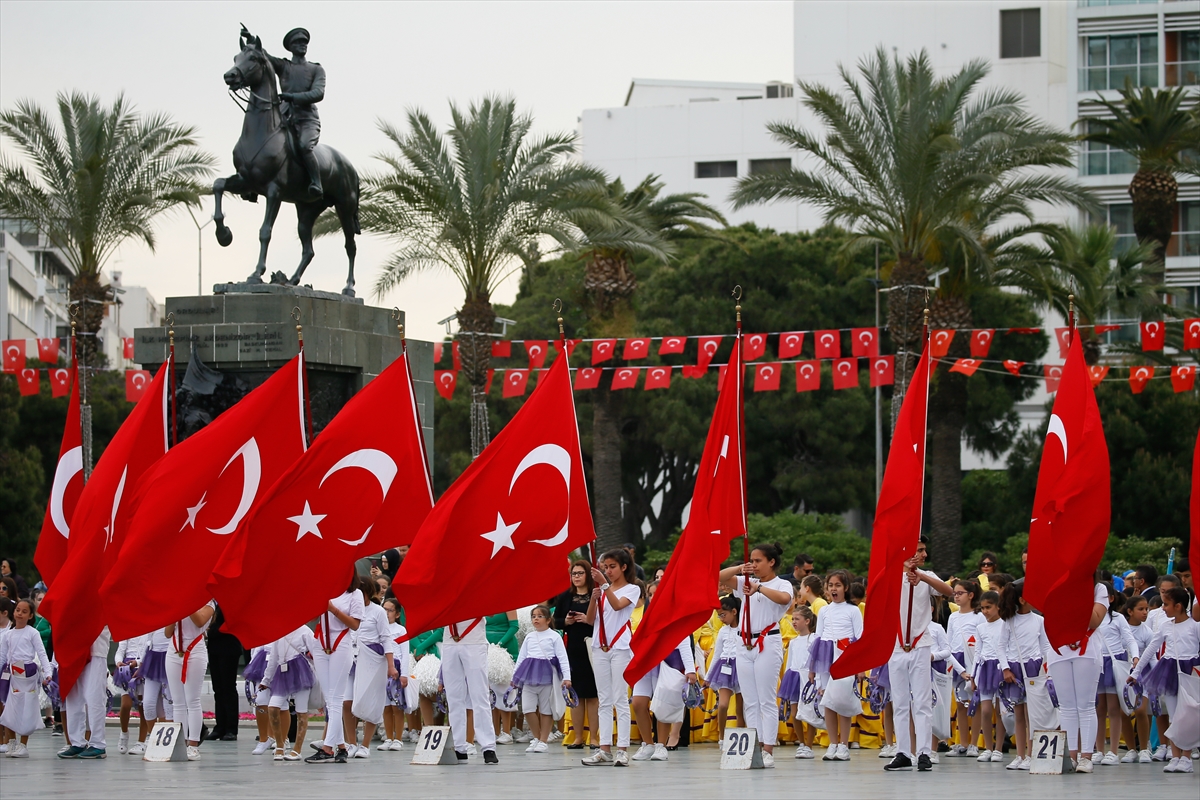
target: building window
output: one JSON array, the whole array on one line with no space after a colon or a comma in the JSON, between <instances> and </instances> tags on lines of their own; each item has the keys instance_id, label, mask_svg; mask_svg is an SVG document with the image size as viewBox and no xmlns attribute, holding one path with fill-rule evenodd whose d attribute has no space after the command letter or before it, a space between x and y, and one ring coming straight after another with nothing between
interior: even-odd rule
<instances>
[{"instance_id":1,"label":"building window","mask_svg":"<svg viewBox=\"0 0 1200 800\"><path fill-rule=\"evenodd\" d=\"M1108 145L1096 142L1087 141L1082 144L1082 152L1080 162L1080 175L1134 174L1137 170L1138 166L1137 159L1124 151L1112 148ZM1089 133L1099 129L1089 124Z\"/></svg>"},{"instance_id":2,"label":"building window","mask_svg":"<svg viewBox=\"0 0 1200 800\"><path fill-rule=\"evenodd\" d=\"M1000 58L1027 58L1040 56L1040 8L1005 10L1000 12L1001 29Z\"/></svg>"},{"instance_id":3,"label":"building window","mask_svg":"<svg viewBox=\"0 0 1200 800\"><path fill-rule=\"evenodd\" d=\"M1158 39L1155 33L1129 35L1095 36L1086 38L1086 64L1080 82L1080 88L1086 90L1122 89L1128 79L1135 86L1153 87L1158 85Z\"/></svg>"},{"instance_id":4,"label":"building window","mask_svg":"<svg viewBox=\"0 0 1200 800\"><path fill-rule=\"evenodd\" d=\"M1133 207L1131 203L1107 205L1101 214L1092 218L1092 222L1096 224L1107 224L1114 228L1117 235L1117 239L1114 249L1114 256L1121 254L1134 247L1137 243L1133 222Z\"/></svg>"},{"instance_id":5,"label":"building window","mask_svg":"<svg viewBox=\"0 0 1200 800\"><path fill-rule=\"evenodd\" d=\"M786 172L791 169L792 163L790 158L779 158L775 159L751 159L749 162L749 175L765 174Z\"/></svg>"},{"instance_id":6,"label":"building window","mask_svg":"<svg viewBox=\"0 0 1200 800\"><path fill-rule=\"evenodd\" d=\"M709 178L737 178L737 161L713 161L711 162L695 162L695 177L698 179Z\"/></svg>"},{"instance_id":7,"label":"building window","mask_svg":"<svg viewBox=\"0 0 1200 800\"><path fill-rule=\"evenodd\" d=\"M1165 45L1165 81L1167 86L1191 86L1200 85L1200 30L1166 32Z\"/></svg>"},{"instance_id":8,"label":"building window","mask_svg":"<svg viewBox=\"0 0 1200 800\"><path fill-rule=\"evenodd\" d=\"M793 97L793 86L789 84L768 84L766 87L766 98L782 98Z\"/></svg>"},{"instance_id":9,"label":"building window","mask_svg":"<svg viewBox=\"0 0 1200 800\"><path fill-rule=\"evenodd\" d=\"M1189 257L1200 256L1200 202L1191 201L1178 203L1178 225L1167 250L1167 256L1184 256Z\"/></svg>"}]
</instances>

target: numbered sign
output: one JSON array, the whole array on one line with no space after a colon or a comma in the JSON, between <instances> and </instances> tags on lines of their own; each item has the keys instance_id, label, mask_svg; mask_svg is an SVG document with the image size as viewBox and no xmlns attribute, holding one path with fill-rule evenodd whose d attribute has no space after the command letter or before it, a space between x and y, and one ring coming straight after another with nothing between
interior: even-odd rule
<instances>
[{"instance_id":1,"label":"numbered sign","mask_svg":"<svg viewBox=\"0 0 1200 800\"><path fill-rule=\"evenodd\" d=\"M183 733L183 723L156 722L149 734L146 741L146 748L142 761L153 762L163 762L186 761L186 744Z\"/></svg>"},{"instance_id":2,"label":"numbered sign","mask_svg":"<svg viewBox=\"0 0 1200 800\"><path fill-rule=\"evenodd\" d=\"M459 760L454 751L451 738L451 729L447 726L427 726L422 729L416 747L416 751L410 763L414 765L444 765L457 764Z\"/></svg>"},{"instance_id":3,"label":"numbered sign","mask_svg":"<svg viewBox=\"0 0 1200 800\"><path fill-rule=\"evenodd\" d=\"M755 728L727 728L725 732L725 747L721 760L720 769L741 770L763 768L761 747L757 739L757 732Z\"/></svg>"},{"instance_id":4,"label":"numbered sign","mask_svg":"<svg viewBox=\"0 0 1200 800\"><path fill-rule=\"evenodd\" d=\"M1066 733L1059 730L1039 730L1034 732L1032 739L1033 744L1031 765L1029 770L1031 774L1056 775L1074 771L1069 762L1070 757L1066 747Z\"/></svg>"}]
</instances>

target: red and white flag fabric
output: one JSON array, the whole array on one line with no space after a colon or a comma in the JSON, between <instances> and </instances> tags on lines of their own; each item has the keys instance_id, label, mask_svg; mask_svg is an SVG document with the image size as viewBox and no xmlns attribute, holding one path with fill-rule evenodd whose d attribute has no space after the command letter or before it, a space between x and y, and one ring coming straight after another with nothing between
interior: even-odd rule
<instances>
[{"instance_id":1,"label":"red and white flag fabric","mask_svg":"<svg viewBox=\"0 0 1200 800\"><path fill-rule=\"evenodd\" d=\"M817 359L833 359L841 356L840 341L840 331L836 330L819 330L814 333L814 338L815 354Z\"/></svg>"},{"instance_id":2,"label":"red and white flag fabric","mask_svg":"<svg viewBox=\"0 0 1200 800\"><path fill-rule=\"evenodd\" d=\"M462 368L461 363L460 341L454 341L451 348L452 358L452 367L455 372L460 372Z\"/></svg>"},{"instance_id":3,"label":"red and white flag fabric","mask_svg":"<svg viewBox=\"0 0 1200 800\"><path fill-rule=\"evenodd\" d=\"M51 395L55 398L60 398L68 395L74 382L72 376L74 371L64 368L53 368L47 371L51 387Z\"/></svg>"},{"instance_id":4,"label":"red and white flag fabric","mask_svg":"<svg viewBox=\"0 0 1200 800\"><path fill-rule=\"evenodd\" d=\"M977 329L972 331L970 342L970 350L972 358L984 359L988 356L992 342L994 338L994 329Z\"/></svg>"},{"instance_id":5,"label":"red and white flag fabric","mask_svg":"<svg viewBox=\"0 0 1200 800\"><path fill-rule=\"evenodd\" d=\"M451 400L453 396L456 386L457 373L451 370L441 370L435 371L434 378L435 388L441 397L447 400Z\"/></svg>"},{"instance_id":6,"label":"red and white flag fabric","mask_svg":"<svg viewBox=\"0 0 1200 800\"><path fill-rule=\"evenodd\" d=\"M151 380L151 376L149 372L145 370L125 370L126 398L127 402L136 403L143 397L145 391Z\"/></svg>"},{"instance_id":7,"label":"red and white flag fabric","mask_svg":"<svg viewBox=\"0 0 1200 800\"><path fill-rule=\"evenodd\" d=\"M434 503L421 426L406 353L357 393L323 430L310 449L275 482L238 527L209 580L209 590L225 612L225 631L236 636L246 648L270 643L324 612L328 599L343 592L356 559L411 543ZM279 587L261 578L266 574L305 576L288 594L288 603L278 604Z\"/></svg>"},{"instance_id":8,"label":"red and white flag fabric","mask_svg":"<svg viewBox=\"0 0 1200 800\"><path fill-rule=\"evenodd\" d=\"M1108 373L1110 368L1108 366L1094 365L1089 367L1089 376L1094 387L1104 380Z\"/></svg>"},{"instance_id":9,"label":"red and white flag fabric","mask_svg":"<svg viewBox=\"0 0 1200 800\"><path fill-rule=\"evenodd\" d=\"M65 698L90 659L91 647L108 620L99 592L102 582L118 558L127 535L132 509L129 502L133 486L168 449L167 383L169 361L160 368L147 392L151 399L138 404L119 427L81 491L74 512L70 517L67 556L38 611L54 625L55 657L59 665L59 690ZM170 584L175 578L178 565L172 564L170 576L157 581L146 578L146 564L161 563L153 559L143 563L136 579L124 586L117 604L140 605L142 588L151 583Z\"/></svg>"},{"instance_id":10,"label":"red and white flag fabric","mask_svg":"<svg viewBox=\"0 0 1200 800\"><path fill-rule=\"evenodd\" d=\"M744 361L751 361L756 360L764 355L766 350L767 334L761 333L743 335Z\"/></svg>"},{"instance_id":11,"label":"red and white flag fabric","mask_svg":"<svg viewBox=\"0 0 1200 800\"><path fill-rule=\"evenodd\" d=\"M779 390L782 370L782 366L779 362L756 365L755 372L754 392Z\"/></svg>"},{"instance_id":12,"label":"red and white flag fabric","mask_svg":"<svg viewBox=\"0 0 1200 800\"><path fill-rule=\"evenodd\" d=\"M894 385L894 356L890 355L884 356L875 356L870 361L870 386L873 388L891 385Z\"/></svg>"},{"instance_id":13,"label":"red and white flag fabric","mask_svg":"<svg viewBox=\"0 0 1200 800\"><path fill-rule=\"evenodd\" d=\"M510 369L505 371L502 393L503 398L522 397L526 392L530 371L526 369Z\"/></svg>"},{"instance_id":14,"label":"red and white flag fabric","mask_svg":"<svg viewBox=\"0 0 1200 800\"><path fill-rule=\"evenodd\" d=\"M1148 321L1140 323L1142 350L1147 352L1152 351L1160 351L1164 349L1165 330L1164 323L1160 321Z\"/></svg>"},{"instance_id":15,"label":"red and white flag fabric","mask_svg":"<svg viewBox=\"0 0 1200 800\"><path fill-rule=\"evenodd\" d=\"M1070 327L1060 327L1055 329L1055 335L1059 348L1059 358L1065 359L1069 350L1070 345L1071 331Z\"/></svg>"},{"instance_id":16,"label":"red and white flag fabric","mask_svg":"<svg viewBox=\"0 0 1200 800\"><path fill-rule=\"evenodd\" d=\"M594 365L610 360L615 354L616 339L604 339L593 342L591 352L591 363Z\"/></svg>"},{"instance_id":17,"label":"red and white flag fabric","mask_svg":"<svg viewBox=\"0 0 1200 800\"><path fill-rule=\"evenodd\" d=\"M1043 367L1045 386L1047 393L1054 393L1058 391L1063 373L1063 367L1058 365L1044 365Z\"/></svg>"},{"instance_id":18,"label":"red and white flag fabric","mask_svg":"<svg viewBox=\"0 0 1200 800\"><path fill-rule=\"evenodd\" d=\"M971 358L961 358L956 360L954 364L949 370L949 372L957 372L969 377L973 375L982 364L982 360Z\"/></svg>"},{"instance_id":19,"label":"red and white flag fabric","mask_svg":"<svg viewBox=\"0 0 1200 800\"><path fill-rule=\"evenodd\" d=\"M930 342L926 342L910 384L916 391L906 391L896 424L881 487L873 526L867 588L867 598L862 637L848 646L831 668L831 677L838 678L870 670L887 662L895 647L899 630L901 593L905 561L912 557L918 545L922 523L929 375L932 366Z\"/></svg>"},{"instance_id":20,"label":"red and white flag fabric","mask_svg":"<svg viewBox=\"0 0 1200 800\"><path fill-rule=\"evenodd\" d=\"M614 372L611 384L611 390L618 390L635 388L641 369L640 367L617 368Z\"/></svg>"},{"instance_id":21,"label":"red and white flag fabric","mask_svg":"<svg viewBox=\"0 0 1200 800\"><path fill-rule=\"evenodd\" d=\"M1151 366L1140 366L1130 368L1129 382L1132 394L1141 394L1149 380L1153 378L1155 371L1155 367Z\"/></svg>"},{"instance_id":22,"label":"red and white flag fabric","mask_svg":"<svg viewBox=\"0 0 1200 800\"><path fill-rule=\"evenodd\" d=\"M36 368L32 368L24 367L17 373L19 394L22 396L34 396L40 393L40 370Z\"/></svg>"},{"instance_id":23,"label":"red and white flag fabric","mask_svg":"<svg viewBox=\"0 0 1200 800\"><path fill-rule=\"evenodd\" d=\"M404 607L410 637L440 626L545 601L569 587L568 564L574 550L595 540L582 460L574 404L566 360L558 358L522 408L440 498L419 529L391 587ZM489 591L447 591L447 564L453 564L453 582L457 587L489 585Z\"/></svg>"},{"instance_id":24,"label":"red and white flag fabric","mask_svg":"<svg viewBox=\"0 0 1200 800\"><path fill-rule=\"evenodd\" d=\"M680 354L684 352L686 341L686 337L676 336L665 336L662 339L658 353L659 355L676 354Z\"/></svg>"},{"instance_id":25,"label":"red and white flag fabric","mask_svg":"<svg viewBox=\"0 0 1200 800\"><path fill-rule=\"evenodd\" d=\"M496 358L507 358L511 357L512 345L512 340L500 340L492 343L492 356ZM435 357L435 363L440 360L440 357Z\"/></svg>"},{"instance_id":26,"label":"red and white flag fabric","mask_svg":"<svg viewBox=\"0 0 1200 800\"><path fill-rule=\"evenodd\" d=\"M648 367L646 380L644 386L644 390L667 389L670 387L670 383L672 367Z\"/></svg>"},{"instance_id":27,"label":"red and white flag fabric","mask_svg":"<svg viewBox=\"0 0 1200 800\"><path fill-rule=\"evenodd\" d=\"M1171 381L1175 393L1190 392L1194 386L1196 375L1196 367L1192 365L1178 365L1171 368Z\"/></svg>"},{"instance_id":28,"label":"red and white flag fabric","mask_svg":"<svg viewBox=\"0 0 1200 800\"><path fill-rule=\"evenodd\" d=\"M1021 374L1021 369L1027 362L1013 360L1009 359L1004 359L1003 364L1004 368L1013 375L1019 377Z\"/></svg>"},{"instance_id":29,"label":"red and white flag fabric","mask_svg":"<svg viewBox=\"0 0 1200 800\"><path fill-rule=\"evenodd\" d=\"M721 336L703 336L698 339L698 357L697 366L706 370L711 363L719 348L723 337Z\"/></svg>"},{"instance_id":30,"label":"red and white flag fabric","mask_svg":"<svg viewBox=\"0 0 1200 800\"><path fill-rule=\"evenodd\" d=\"M1093 604L1094 573L1103 554L1110 531L1111 491L1109 455L1100 414L1083 356L1083 343L1077 335L1073 340L1052 409L1043 450L1032 512L1024 596L1031 605L1044 612L1046 632L1052 646L1059 648L1081 640L1087 632Z\"/></svg>"},{"instance_id":31,"label":"red and white flag fabric","mask_svg":"<svg viewBox=\"0 0 1200 800\"><path fill-rule=\"evenodd\" d=\"M649 354L650 338L634 338L625 340L625 345L622 354L622 359L629 360L645 358Z\"/></svg>"},{"instance_id":32,"label":"red and white flag fabric","mask_svg":"<svg viewBox=\"0 0 1200 800\"><path fill-rule=\"evenodd\" d=\"M879 355L879 336L877 328L856 328L851 330L851 347L852 355L859 357L873 357Z\"/></svg>"},{"instance_id":33,"label":"red and white flag fabric","mask_svg":"<svg viewBox=\"0 0 1200 800\"><path fill-rule=\"evenodd\" d=\"M129 500L131 519L124 549L101 585L100 593L113 639L125 639L171 624L196 611L212 597L206 583L234 533L259 499L306 449L302 352L208 425L175 446L134 485ZM170 564L170 580L146 580L147 564ZM130 587L137 587L137 602L130 602Z\"/></svg>"},{"instance_id":34,"label":"red and white flag fabric","mask_svg":"<svg viewBox=\"0 0 1200 800\"><path fill-rule=\"evenodd\" d=\"M550 343L546 340L526 340L524 343L529 359L529 369L540 369L545 363Z\"/></svg>"},{"instance_id":35,"label":"red and white flag fabric","mask_svg":"<svg viewBox=\"0 0 1200 800\"><path fill-rule=\"evenodd\" d=\"M1200 319L1186 319L1183 323L1183 348L1187 350L1194 349L1200 349Z\"/></svg>"},{"instance_id":36,"label":"red and white flag fabric","mask_svg":"<svg viewBox=\"0 0 1200 800\"><path fill-rule=\"evenodd\" d=\"M743 410L744 391L742 363L739 356L739 347L735 346L730 357L734 378L725 382L720 390L696 477L688 521L671 555L655 594L630 642L633 656L624 673L625 681L631 685L661 662L679 643L702 625L719 606L718 581L721 564L730 556L730 541L746 534L745 444Z\"/></svg>"},{"instance_id":37,"label":"red and white flag fabric","mask_svg":"<svg viewBox=\"0 0 1200 800\"><path fill-rule=\"evenodd\" d=\"M591 367L577 369L574 387L575 390L585 390L598 388L602 373L602 369Z\"/></svg>"},{"instance_id":38,"label":"red and white flag fabric","mask_svg":"<svg viewBox=\"0 0 1200 800\"><path fill-rule=\"evenodd\" d=\"M553 341L553 346L556 354L561 354L564 346L568 357L572 355L575 349L582 341L582 339L575 338L577 339L568 339L563 342L559 340Z\"/></svg>"},{"instance_id":39,"label":"red and white flag fabric","mask_svg":"<svg viewBox=\"0 0 1200 800\"><path fill-rule=\"evenodd\" d=\"M3 358L2 363L4 372L17 373L26 366L26 344L24 339L14 339L12 340L3 340L1 344Z\"/></svg>"},{"instance_id":40,"label":"red and white flag fabric","mask_svg":"<svg viewBox=\"0 0 1200 800\"><path fill-rule=\"evenodd\" d=\"M817 391L820 387L820 361L807 361L796 363L796 392Z\"/></svg>"},{"instance_id":41,"label":"red and white flag fabric","mask_svg":"<svg viewBox=\"0 0 1200 800\"><path fill-rule=\"evenodd\" d=\"M134 359L134 345L135 341L134 337L122 337L123 353L123 357L126 359Z\"/></svg>"},{"instance_id":42,"label":"red and white flag fabric","mask_svg":"<svg viewBox=\"0 0 1200 800\"><path fill-rule=\"evenodd\" d=\"M778 356L782 359L789 359L798 356L801 352L804 340L805 333L801 331L794 332L786 332L779 335Z\"/></svg>"},{"instance_id":43,"label":"red and white flag fabric","mask_svg":"<svg viewBox=\"0 0 1200 800\"><path fill-rule=\"evenodd\" d=\"M833 363L833 382L835 390L839 390L857 388L859 384L858 367L858 358L853 358L836 359Z\"/></svg>"},{"instance_id":44,"label":"red and white flag fabric","mask_svg":"<svg viewBox=\"0 0 1200 800\"><path fill-rule=\"evenodd\" d=\"M933 358L938 359L946 357L949 349L953 341L956 331L953 329L936 329L931 333L930 341L931 353Z\"/></svg>"},{"instance_id":45,"label":"red and white flag fabric","mask_svg":"<svg viewBox=\"0 0 1200 800\"><path fill-rule=\"evenodd\" d=\"M59 346L59 339L55 338L40 338L37 340L38 354L38 360L46 364L55 365L58 363Z\"/></svg>"},{"instance_id":46,"label":"red and white flag fabric","mask_svg":"<svg viewBox=\"0 0 1200 800\"><path fill-rule=\"evenodd\" d=\"M70 532L70 523L83 488L83 469L80 403L77 381L73 379L77 368L74 364L70 370L60 370L71 375L68 379L71 389L60 452L51 485L50 495L33 561L43 580L49 585L53 583L67 556Z\"/></svg>"}]
</instances>

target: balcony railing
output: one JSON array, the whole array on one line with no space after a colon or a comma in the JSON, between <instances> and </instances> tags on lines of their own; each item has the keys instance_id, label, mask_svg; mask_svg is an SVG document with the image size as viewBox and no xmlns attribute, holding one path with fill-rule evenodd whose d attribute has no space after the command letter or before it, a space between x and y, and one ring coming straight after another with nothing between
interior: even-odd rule
<instances>
[{"instance_id":1,"label":"balcony railing","mask_svg":"<svg viewBox=\"0 0 1200 800\"><path fill-rule=\"evenodd\" d=\"M1142 64L1140 65L1112 65L1081 68L1079 72L1079 91L1115 90L1123 88L1127 79L1131 80L1135 87L1156 87L1158 83L1158 64Z\"/></svg>"}]
</instances>

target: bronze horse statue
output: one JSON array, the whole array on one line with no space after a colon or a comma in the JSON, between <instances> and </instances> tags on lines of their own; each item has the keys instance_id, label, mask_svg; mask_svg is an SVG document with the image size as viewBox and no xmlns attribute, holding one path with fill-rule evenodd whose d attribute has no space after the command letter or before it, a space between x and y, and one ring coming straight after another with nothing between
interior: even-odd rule
<instances>
[{"instance_id":1,"label":"bronze horse statue","mask_svg":"<svg viewBox=\"0 0 1200 800\"><path fill-rule=\"evenodd\" d=\"M344 236L349 265L347 282L341 294L354 297L355 235L361 233L359 222L359 177L351 162L338 151L320 143L314 151L319 166L323 195L314 200L308 193L310 180L304 165L298 157L292 135L281 114L275 73L257 36L240 41L240 50L231 69L223 75L230 92L248 91L242 133L232 153L236 174L214 181L216 237L222 247L232 243L232 231L223 223L222 196L226 190L254 203L260 194L267 198L263 224L259 231L260 255L254 272L246 279L246 283L262 283L273 226L282 202L293 203L297 209L298 233L303 249L301 262L290 280L281 272L273 273L271 283L297 285L314 256L312 227L325 208L335 207Z\"/></svg>"}]
</instances>

